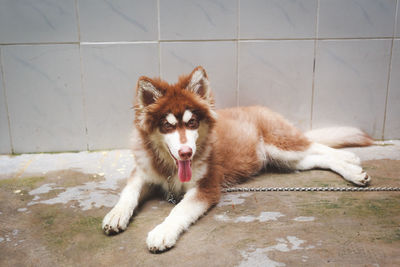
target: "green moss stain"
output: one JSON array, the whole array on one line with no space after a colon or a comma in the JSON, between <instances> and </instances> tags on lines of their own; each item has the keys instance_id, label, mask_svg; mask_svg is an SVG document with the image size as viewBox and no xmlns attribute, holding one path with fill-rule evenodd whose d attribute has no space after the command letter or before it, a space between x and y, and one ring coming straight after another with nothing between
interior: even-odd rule
<instances>
[{"instance_id":1,"label":"green moss stain","mask_svg":"<svg viewBox=\"0 0 400 267\"><path fill-rule=\"evenodd\" d=\"M1 188L8 191L21 190L21 191L26 190L31 190L35 188L38 183L43 181L46 178L42 177L27 177L25 178L13 178L0 180L0 188Z\"/></svg>"},{"instance_id":2,"label":"green moss stain","mask_svg":"<svg viewBox=\"0 0 400 267\"><path fill-rule=\"evenodd\" d=\"M387 198L383 199L375 199L365 200L359 203L353 208L350 210L352 215L360 217L369 217L371 216L379 218L390 218L394 215L400 214L400 200L392 198Z\"/></svg>"},{"instance_id":3,"label":"green moss stain","mask_svg":"<svg viewBox=\"0 0 400 267\"><path fill-rule=\"evenodd\" d=\"M55 216L51 214L47 214L43 216L42 221L43 219L43 224L46 226L44 227L49 226L50 226L54 224L54 222Z\"/></svg>"},{"instance_id":4,"label":"green moss stain","mask_svg":"<svg viewBox=\"0 0 400 267\"><path fill-rule=\"evenodd\" d=\"M299 208L307 215L315 215L317 214L322 215L320 214L326 215L335 214L339 211L337 210L340 209L347 205L347 199L346 201L340 200L342 201L322 200L317 200L317 201L306 203L299 204Z\"/></svg>"},{"instance_id":5,"label":"green moss stain","mask_svg":"<svg viewBox=\"0 0 400 267\"><path fill-rule=\"evenodd\" d=\"M92 216L85 216L80 213L61 208L57 205L38 210L37 209L34 224L38 225L41 232L41 236L48 245L49 248L61 252L65 250L74 251L77 255L88 249L96 249L104 247L110 243L111 239L103 234L101 227L102 217Z\"/></svg>"},{"instance_id":6,"label":"green moss stain","mask_svg":"<svg viewBox=\"0 0 400 267\"><path fill-rule=\"evenodd\" d=\"M380 217L391 216L394 214L400 214L400 200L398 197L394 197L378 199L362 199L350 197L342 197L335 200L319 200L312 202L299 204L298 207L303 211L308 214L320 214L331 215L335 216L338 211L344 211L348 216L365 217L371 217L369 216Z\"/></svg>"},{"instance_id":7,"label":"green moss stain","mask_svg":"<svg viewBox=\"0 0 400 267\"><path fill-rule=\"evenodd\" d=\"M400 228L397 228L393 233L393 235L389 236L390 237L386 240L389 242L400 242Z\"/></svg>"},{"instance_id":8,"label":"green moss stain","mask_svg":"<svg viewBox=\"0 0 400 267\"><path fill-rule=\"evenodd\" d=\"M102 221L102 217L99 217L85 216L76 221L72 226L73 229L78 232L82 230L102 233L101 226Z\"/></svg>"},{"instance_id":9,"label":"green moss stain","mask_svg":"<svg viewBox=\"0 0 400 267\"><path fill-rule=\"evenodd\" d=\"M304 203L298 204L298 208L302 211L305 216L316 216L322 221L326 220L329 221L334 220L338 217L346 219L350 219L354 222L360 222L360 226L366 222L374 227L375 231L368 234L372 239L391 243L396 242L400 242L400 196L396 195L382 198L375 198L363 199L365 198L343 196L335 200L319 200L308 203ZM376 228L375 226L380 226Z\"/></svg>"}]
</instances>

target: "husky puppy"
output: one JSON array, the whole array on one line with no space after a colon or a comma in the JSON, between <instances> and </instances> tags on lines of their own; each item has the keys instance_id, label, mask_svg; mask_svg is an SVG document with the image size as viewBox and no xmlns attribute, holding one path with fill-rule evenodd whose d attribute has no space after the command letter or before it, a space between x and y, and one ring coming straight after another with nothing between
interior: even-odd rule
<instances>
[{"instance_id":1,"label":"husky puppy","mask_svg":"<svg viewBox=\"0 0 400 267\"><path fill-rule=\"evenodd\" d=\"M271 166L292 170L307 170L315 168L328 169L338 173L346 180L360 186L366 186L370 181L370 177L360 168L360 159L351 152L334 149L349 146L368 146L374 142L370 137L358 129L350 127L342 127L313 130L304 134L294 127L280 115L264 107L259 106L231 108L216 111L207 75L203 67L197 67L188 75L181 76L176 84L171 85L157 78L140 77L137 83L137 90L132 147L135 160L135 167L115 207L105 216L102 226L105 234L116 234L126 229L134 210L138 206L139 198L147 193L150 186L158 185L172 196L181 196L182 200L175 206L166 219L147 234L147 248L152 252L162 252L174 246L180 234L219 201L222 187L243 182Z\"/></svg>"}]
</instances>

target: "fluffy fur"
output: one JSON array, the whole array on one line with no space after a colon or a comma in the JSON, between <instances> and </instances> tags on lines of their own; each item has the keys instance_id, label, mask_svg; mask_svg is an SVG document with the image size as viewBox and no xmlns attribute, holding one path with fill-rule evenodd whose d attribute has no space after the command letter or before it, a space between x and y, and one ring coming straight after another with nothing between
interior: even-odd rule
<instances>
[{"instance_id":1,"label":"fluffy fur","mask_svg":"<svg viewBox=\"0 0 400 267\"><path fill-rule=\"evenodd\" d=\"M375 141L366 134L359 129L352 127L333 127L329 128L318 129L306 132L305 135L308 139L314 142L324 144L331 147L336 148L348 147L355 146L371 146Z\"/></svg>"},{"instance_id":2,"label":"fluffy fur","mask_svg":"<svg viewBox=\"0 0 400 267\"><path fill-rule=\"evenodd\" d=\"M146 195L150 185L157 185L166 191L184 197L172 210L169 216L148 234L147 245L151 252L162 252L174 246L180 234L220 200L221 187L242 182L272 166L292 170L307 170L315 168L329 169L339 174L345 179L359 186L366 186L370 181L370 177L361 169L359 158L350 152L335 149L330 147L363 146L372 144L372 138L354 127L332 128L311 131L303 134L278 114L264 107L249 107L233 108L216 111L206 72L202 67L197 67L191 74L180 77L178 83L171 85L159 79L140 77L137 86L137 102L135 106L135 125L132 137L136 166L121 194L120 199L116 205L104 218L102 227L106 234L114 234L125 230L140 198Z\"/></svg>"}]
</instances>

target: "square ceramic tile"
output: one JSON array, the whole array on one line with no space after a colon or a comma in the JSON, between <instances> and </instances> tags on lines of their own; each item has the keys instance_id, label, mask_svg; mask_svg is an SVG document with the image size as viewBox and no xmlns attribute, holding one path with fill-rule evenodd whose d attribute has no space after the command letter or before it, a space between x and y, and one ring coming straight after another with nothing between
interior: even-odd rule
<instances>
[{"instance_id":1,"label":"square ceramic tile","mask_svg":"<svg viewBox=\"0 0 400 267\"><path fill-rule=\"evenodd\" d=\"M160 0L160 35L162 40L193 40L216 39L233 39L237 37L237 23L238 12L237 10L238 0L224 0L214 1L192 0Z\"/></svg>"},{"instance_id":2,"label":"square ceramic tile","mask_svg":"<svg viewBox=\"0 0 400 267\"><path fill-rule=\"evenodd\" d=\"M313 67L314 41L302 40L296 41L269 41L247 42L240 42L239 47L239 105L249 106L252 105L264 105L280 113L297 126L303 129L308 129L310 125Z\"/></svg>"},{"instance_id":3,"label":"square ceramic tile","mask_svg":"<svg viewBox=\"0 0 400 267\"><path fill-rule=\"evenodd\" d=\"M220 42L193 42L161 43L161 76L170 83L174 83L178 81L178 77L183 74L189 74L197 66L203 66L207 73L216 103L216 107L220 108L225 107L236 106L236 63L236 43L228 41Z\"/></svg>"},{"instance_id":4,"label":"square ceramic tile","mask_svg":"<svg viewBox=\"0 0 400 267\"><path fill-rule=\"evenodd\" d=\"M354 126L359 127L374 137L379 139L382 138L382 133L389 66L391 40L333 40L331 41L320 41L317 52L316 63L313 120L313 128L329 126Z\"/></svg>"},{"instance_id":5,"label":"square ceramic tile","mask_svg":"<svg viewBox=\"0 0 400 267\"><path fill-rule=\"evenodd\" d=\"M396 4L396 0L320 0L319 15L319 37L323 38L348 37L389 37L393 36L393 29L395 21Z\"/></svg>"},{"instance_id":6,"label":"square ceramic tile","mask_svg":"<svg viewBox=\"0 0 400 267\"><path fill-rule=\"evenodd\" d=\"M83 74L84 80L85 101L87 121L88 141L90 150L120 148L129 148L129 139L132 128L134 115L133 110L134 96L136 92L136 87L137 79L143 75L152 77L159 75L158 70L158 46L155 42L154 44L130 44L108 45L82 45Z\"/></svg>"},{"instance_id":7,"label":"square ceramic tile","mask_svg":"<svg viewBox=\"0 0 400 267\"><path fill-rule=\"evenodd\" d=\"M244 1L240 1L240 38L248 39L267 38L272 38L276 39L281 38L310 38L315 37L315 33L317 9L317 0L298 0L300 1L284 0L279 1L273 0L248 0Z\"/></svg>"},{"instance_id":8,"label":"square ceramic tile","mask_svg":"<svg viewBox=\"0 0 400 267\"><path fill-rule=\"evenodd\" d=\"M3 62L5 78L5 85L7 97L12 140L15 153L31 152L85 150L87 148L84 119L80 71L79 50L78 45L19 45L17 46L7 46L3 48Z\"/></svg>"},{"instance_id":9,"label":"square ceramic tile","mask_svg":"<svg viewBox=\"0 0 400 267\"><path fill-rule=\"evenodd\" d=\"M71 42L78 41L78 31L76 15L76 10L74 4L74 0L66 0L62 1L56 0L2 0L0 3L0 43L27 43L50 42Z\"/></svg>"},{"instance_id":10,"label":"square ceramic tile","mask_svg":"<svg viewBox=\"0 0 400 267\"><path fill-rule=\"evenodd\" d=\"M7 111L6 104L5 94L3 86L3 81L1 73L1 64L0 67L0 154L9 154L12 152L11 148L11 144L9 132L8 115ZM0 50L0 54L1 56L1 52Z\"/></svg>"},{"instance_id":11,"label":"square ceramic tile","mask_svg":"<svg viewBox=\"0 0 400 267\"><path fill-rule=\"evenodd\" d=\"M146 1L140 0L105 0L101 1L93 0L78 0L79 6L79 12L81 39L83 41L126 41L149 40L157 40L158 37L157 0L150 0Z\"/></svg>"},{"instance_id":12,"label":"square ceramic tile","mask_svg":"<svg viewBox=\"0 0 400 267\"><path fill-rule=\"evenodd\" d=\"M395 39L392 54L392 63L387 103L386 118L384 136L385 139L400 139L400 39Z\"/></svg>"}]
</instances>

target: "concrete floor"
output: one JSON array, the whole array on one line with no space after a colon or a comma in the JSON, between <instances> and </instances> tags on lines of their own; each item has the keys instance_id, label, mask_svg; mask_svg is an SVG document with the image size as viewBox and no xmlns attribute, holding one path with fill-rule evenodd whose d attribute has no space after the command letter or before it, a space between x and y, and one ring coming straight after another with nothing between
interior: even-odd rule
<instances>
[{"instance_id":1,"label":"concrete floor","mask_svg":"<svg viewBox=\"0 0 400 267\"><path fill-rule=\"evenodd\" d=\"M148 232L165 218L173 206L160 198L155 198L143 204L126 231L119 235L109 237L102 234L101 223L103 217L117 201L119 193L132 167L132 156L128 150L51 154L32 154L13 156L0 156L0 266L169 266L400 266L400 192L288 192L234 193L224 194L219 204L184 233L174 248L164 254L152 254L147 251L145 240ZM353 149L363 160L363 166L373 178L371 186L400 186L400 142L396 141L368 148ZM279 173L265 174L255 178L243 186L301 187L324 187L349 185L337 175L329 171L316 170L286 174Z\"/></svg>"}]
</instances>

